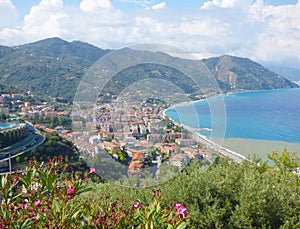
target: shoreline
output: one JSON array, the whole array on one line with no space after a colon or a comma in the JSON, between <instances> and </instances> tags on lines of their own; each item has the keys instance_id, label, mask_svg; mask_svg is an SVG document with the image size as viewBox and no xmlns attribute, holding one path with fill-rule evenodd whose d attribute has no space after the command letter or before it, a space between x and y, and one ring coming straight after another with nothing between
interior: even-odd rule
<instances>
[{"instance_id":1,"label":"shoreline","mask_svg":"<svg viewBox=\"0 0 300 229\"><path fill-rule=\"evenodd\" d=\"M267 140L253 139L235 138L213 139L209 139L205 136L198 133L197 130L200 130L200 128L194 128L177 122L165 114L168 109L173 108L180 106L186 106L209 99L213 98L217 98L222 96L238 94L242 93L270 91L287 90L289 89L275 89L273 90L244 91L233 92L220 94L205 98L194 101L189 101L176 104L169 107L161 112L164 117L168 117L171 121L185 129L191 133L193 137L197 139L201 143L205 145L210 148L217 149L215 150L218 154L218 151L225 152L224 156L231 158L238 158L238 160L250 160L246 158L252 157L255 155L261 157L261 159L266 159L268 154L272 153L274 151L282 152L285 148L289 151L296 152L299 157L300 155L300 142L298 143L279 141ZM222 142L220 143L216 142Z\"/></svg>"},{"instance_id":2,"label":"shoreline","mask_svg":"<svg viewBox=\"0 0 300 229\"><path fill-rule=\"evenodd\" d=\"M166 109L162 112L163 116L164 117L168 117L172 122L180 127L184 128L186 130L191 133L192 137L193 138L198 142L205 145L208 148L212 150L216 153L220 155L224 156L233 160L237 162L238 163L243 163L241 162L245 160L249 161L249 159L245 157L245 156L234 151L224 147L209 139L205 136L200 134L195 131L195 128L193 128L184 124L179 123L174 120L165 114Z\"/></svg>"}]
</instances>

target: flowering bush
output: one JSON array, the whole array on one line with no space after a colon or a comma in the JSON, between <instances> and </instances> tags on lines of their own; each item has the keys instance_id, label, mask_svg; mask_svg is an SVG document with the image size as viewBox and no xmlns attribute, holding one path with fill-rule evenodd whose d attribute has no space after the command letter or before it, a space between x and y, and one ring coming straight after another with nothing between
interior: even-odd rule
<instances>
[{"instance_id":1,"label":"flowering bush","mask_svg":"<svg viewBox=\"0 0 300 229\"><path fill-rule=\"evenodd\" d=\"M23 228L27 227L34 228L53 228L64 227L62 228L74 227L81 224L83 217L84 209L81 209L80 203L76 203L72 201L75 196L87 191L86 185L81 179L80 173L76 175L69 170L68 166L62 163L62 159L57 158L46 164L38 165L36 161L32 161L27 169L23 172L19 174L1 176L0 191L1 197L0 228Z\"/></svg>"},{"instance_id":2,"label":"flowering bush","mask_svg":"<svg viewBox=\"0 0 300 229\"><path fill-rule=\"evenodd\" d=\"M185 207L179 204L175 206L171 205L165 208L161 208L161 191L154 191L153 196L153 200L147 207L139 201L126 208L126 201L117 201L109 202L107 198L103 198L98 201L91 199L88 201L81 201L75 197L90 190L87 184L88 177L83 176L79 173L75 174L61 159L55 158L47 163L39 165L36 161L32 161L29 166L24 172L7 175L2 175L0 182L0 193L1 197L0 214L0 229L3 228L185 228L188 224L187 217L188 213ZM91 168L87 176L90 176L96 173L95 168Z\"/></svg>"}]
</instances>

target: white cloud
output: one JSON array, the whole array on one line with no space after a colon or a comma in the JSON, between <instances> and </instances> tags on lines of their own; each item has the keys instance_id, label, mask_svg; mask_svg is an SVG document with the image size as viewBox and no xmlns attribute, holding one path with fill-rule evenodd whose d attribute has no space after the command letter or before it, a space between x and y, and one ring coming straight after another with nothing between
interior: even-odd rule
<instances>
[{"instance_id":1,"label":"white cloud","mask_svg":"<svg viewBox=\"0 0 300 229\"><path fill-rule=\"evenodd\" d=\"M139 5L143 7L146 7L150 5L151 4L151 0L120 0L121 2L130 3L134 3Z\"/></svg>"},{"instance_id":2,"label":"white cloud","mask_svg":"<svg viewBox=\"0 0 300 229\"><path fill-rule=\"evenodd\" d=\"M91 12L96 11L100 9L109 9L113 8L112 4L111 4L110 0L83 0L80 4L80 9L85 12Z\"/></svg>"},{"instance_id":3,"label":"white cloud","mask_svg":"<svg viewBox=\"0 0 300 229\"><path fill-rule=\"evenodd\" d=\"M3 28L11 27L15 26L18 20L18 12L11 0L0 0L0 29L5 29Z\"/></svg>"},{"instance_id":4,"label":"white cloud","mask_svg":"<svg viewBox=\"0 0 300 229\"><path fill-rule=\"evenodd\" d=\"M157 4L156 4L151 7L153 10L157 10L162 9L167 7L167 6L166 2L162 2Z\"/></svg>"},{"instance_id":5,"label":"white cloud","mask_svg":"<svg viewBox=\"0 0 300 229\"><path fill-rule=\"evenodd\" d=\"M42 0L37 6L33 6L28 14L25 16L23 25L21 29L25 36L28 40L37 39L43 38L51 36L58 36L62 35L63 28L61 24L63 20L65 20L68 16L66 12L64 11L63 0Z\"/></svg>"},{"instance_id":6,"label":"white cloud","mask_svg":"<svg viewBox=\"0 0 300 229\"><path fill-rule=\"evenodd\" d=\"M217 36L226 33L226 25L222 24L219 20L215 19L204 19L204 18L200 20L184 21L180 24L180 28L182 32L188 35L211 36Z\"/></svg>"},{"instance_id":7,"label":"white cloud","mask_svg":"<svg viewBox=\"0 0 300 229\"><path fill-rule=\"evenodd\" d=\"M204 9L208 9L214 7L228 8L233 7L237 4L238 0L213 0L205 2L201 8Z\"/></svg>"},{"instance_id":8,"label":"white cloud","mask_svg":"<svg viewBox=\"0 0 300 229\"><path fill-rule=\"evenodd\" d=\"M171 8L165 9L163 13L159 10L145 10L145 7L134 11L126 9L121 10L114 8L109 0L82 0L80 7L64 5L62 0L41 0L39 4L33 7L22 22L17 23L16 19L17 11L10 0L0 0L0 44L7 45L25 43L49 37L58 36L68 40L80 40L89 42L103 48L119 48L133 44L149 42L174 45L201 56L229 54L238 55L251 58L258 61L279 61L290 58L300 60L300 4L275 6L264 4L263 0L258 0L254 3L250 0L211 0L198 9L183 10ZM154 9L165 8L167 3L163 2L153 5L154 1L122 0L128 2L143 4ZM10 10L11 13L4 16L5 10Z\"/></svg>"},{"instance_id":9,"label":"white cloud","mask_svg":"<svg viewBox=\"0 0 300 229\"><path fill-rule=\"evenodd\" d=\"M285 59L298 59L300 62L300 45L299 41L300 37L300 7L299 3L296 5L272 6L265 6L264 4L260 4L256 9L262 13L256 19L263 21L265 25L265 29L257 38L257 44L255 48L255 52L258 59L264 61L272 61L279 62ZM252 14L253 17L253 11Z\"/></svg>"}]
</instances>

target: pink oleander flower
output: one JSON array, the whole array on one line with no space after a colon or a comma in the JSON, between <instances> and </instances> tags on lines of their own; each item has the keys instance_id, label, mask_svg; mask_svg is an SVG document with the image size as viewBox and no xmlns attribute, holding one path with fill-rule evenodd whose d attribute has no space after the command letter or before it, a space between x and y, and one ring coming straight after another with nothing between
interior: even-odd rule
<instances>
[{"instance_id":1,"label":"pink oleander flower","mask_svg":"<svg viewBox=\"0 0 300 229\"><path fill-rule=\"evenodd\" d=\"M189 213L188 214L187 208L182 205L183 204L176 204L175 207L177 209L176 216L178 216L182 219L185 219Z\"/></svg>"},{"instance_id":2,"label":"pink oleander flower","mask_svg":"<svg viewBox=\"0 0 300 229\"><path fill-rule=\"evenodd\" d=\"M137 202L133 205L134 209L137 209L142 205L138 202Z\"/></svg>"},{"instance_id":3,"label":"pink oleander flower","mask_svg":"<svg viewBox=\"0 0 300 229\"><path fill-rule=\"evenodd\" d=\"M23 209L25 209L29 207L29 204L28 203L24 203L22 206Z\"/></svg>"},{"instance_id":4,"label":"pink oleander flower","mask_svg":"<svg viewBox=\"0 0 300 229\"><path fill-rule=\"evenodd\" d=\"M34 206L39 206L41 202L41 200L38 200L34 201Z\"/></svg>"},{"instance_id":5,"label":"pink oleander flower","mask_svg":"<svg viewBox=\"0 0 300 229\"><path fill-rule=\"evenodd\" d=\"M94 168L90 168L89 174L95 174L96 173L96 169Z\"/></svg>"},{"instance_id":6,"label":"pink oleander flower","mask_svg":"<svg viewBox=\"0 0 300 229\"><path fill-rule=\"evenodd\" d=\"M177 210L183 208L183 205L181 204L176 204L175 207Z\"/></svg>"},{"instance_id":7,"label":"pink oleander flower","mask_svg":"<svg viewBox=\"0 0 300 229\"><path fill-rule=\"evenodd\" d=\"M75 189L71 187L67 189L67 194L74 194Z\"/></svg>"},{"instance_id":8,"label":"pink oleander flower","mask_svg":"<svg viewBox=\"0 0 300 229\"><path fill-rule=\"evenodd\" d=\"M14 177L14 183L15 183L19 180L19 176L17 175L15 176Z\"/></svg>"}]
</instances>

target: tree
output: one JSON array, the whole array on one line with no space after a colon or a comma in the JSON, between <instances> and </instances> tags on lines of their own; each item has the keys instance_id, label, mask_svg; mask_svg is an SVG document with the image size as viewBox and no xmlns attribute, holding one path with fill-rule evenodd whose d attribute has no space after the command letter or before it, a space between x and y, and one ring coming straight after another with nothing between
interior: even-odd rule
<instances>
[{"instance_id":1,"label":"tree","mask_svg":"<svg viewBox=\"0 0 300 229\"><path fill-rule=\"evenodd\" d=\"M0 116L0 120L4 122L7 120L7 115L5 114L1 114Z\"/></svg>"},{"instance_id":2,"label":"tree","mask_svg":"<svg viewBox=\"0 0 300 229\"><path fill-rule=\"evenodd\" d=\"M297 167L299 167L300 163L299 162L299 158L297 158L296 153L292 152L288 152L285 148L283 152L284 153L279 154L278 152L274 151L269 155L268 154L268 158L272 160L274 168L280 172L278 173L286 177L286 173Z\"/></svg>"}]
</instances>

